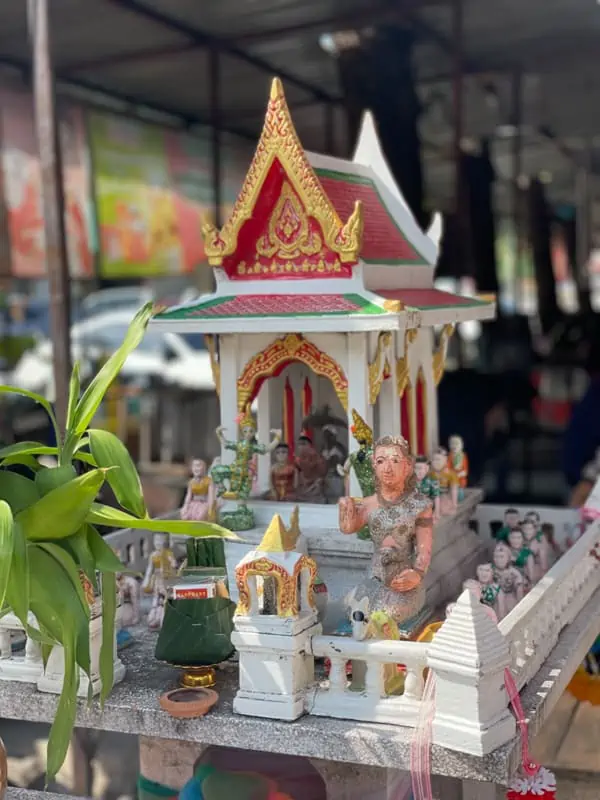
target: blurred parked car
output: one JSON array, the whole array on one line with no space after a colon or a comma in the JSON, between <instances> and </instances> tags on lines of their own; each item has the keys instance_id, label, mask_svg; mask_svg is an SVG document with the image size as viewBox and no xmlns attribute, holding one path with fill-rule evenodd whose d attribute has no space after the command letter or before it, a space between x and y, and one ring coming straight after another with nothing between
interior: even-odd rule
<instances>
[{"instance_id":1,"label":"blurred parked car","mask_svg":"<svg viewBox=\"0 0 600 800\"><path fill-rule=\"evenodd\" d=\"M137 384L149 382L153 379L182 388L208 392L214 390L210 358L205 346L202 334L179 334L149 330L139 346L127 360L121 374L124 381L133 381ZM71 326L72 358L80 362L82 383L90 378L96 365L115 351L123 339L137 307L97 315ZM23 355L9 378L12 384L44 395L51 400L55 399L52 367L52 341L45 339Z\"/></svg>"}]
</instances>

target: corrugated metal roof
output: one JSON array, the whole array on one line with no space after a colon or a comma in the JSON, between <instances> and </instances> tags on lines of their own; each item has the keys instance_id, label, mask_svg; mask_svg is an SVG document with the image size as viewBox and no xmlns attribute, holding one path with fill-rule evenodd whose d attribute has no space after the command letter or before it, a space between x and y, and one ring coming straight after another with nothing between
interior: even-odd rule
<instances>
[{"instance_id":1,"label":"corrugated metal roof","mask_svg":"<svg viewBox=\"0 0 600 800\"><path fill-rule=\"evenodd\" d=\"M318 42L321 33L367 26L400 17L413 23L420 38L415 54L416 70L423 82L422 94L427 108L421 121L424 137L434 145L424 153L432 204L439 205L452 196L450 177L452 105L452 4L438 0L209 0L51 0L51 34L57 75L62 81L119 95L125 100L167 111L190 123L206 121L210 116L209 63L207 49L213 36L220 51L221 118L225 126L253 137L259 132L272 74L281 73L298 130L307 149L323 150L326 145L324 100L341 96L336 60ZM600 7L592 0L464 0L465 66L474 75L465 85L465 136L493 135L498 126L510 122L511 72L518 68L526 73L523 121L527 132L523 163L526 173L544 168L555 174L554 191L561 193L573 186L572 165L548 137L535 134L539 128L550 128L575 151L600 128L596 65L600 27ZM25 1L0 3L0 63L23 69L30 63ZM336 108L335 152L346 156L348 148L344 111ZM511 142L500 141L494 149L499 172L509 174ZM484 83L494 85L495 102L482 89Z\"/></svg>"}]
</instances>

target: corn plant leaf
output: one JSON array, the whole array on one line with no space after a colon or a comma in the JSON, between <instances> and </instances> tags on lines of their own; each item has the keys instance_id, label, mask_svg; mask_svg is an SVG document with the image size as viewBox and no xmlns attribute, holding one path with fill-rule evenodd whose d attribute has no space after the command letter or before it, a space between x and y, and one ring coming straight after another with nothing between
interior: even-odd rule
<instances>
[{"instance_id":1,"label":"corn plant leaf","mask_svg":"<svg viewBox=\"0 0 600 800\"><path fill-rule=\"evenodd\" d=\"M60 432L52 406L46 398L38 394L21 388L4 385L0 385L0 394L14 394L27 397L43 407L50 419L53 427L57 443L60 443L61 439Z\"/></svg>"},{"instance_id":2,"label":"corn plant leaf","mask_svg":"<svg viewBox=\"0 0 600 800\"><path fill-rule=\"evenodd\" d=\"M11 576L12 561L14 546L14 524L13 515L10 507L4 500L0 500L0 609L4 606L8 584Z\"/></svg>"},{"instance_id":3,"label":"corn plant leaf","mask_svg":"<svg viewBox=\"0 0 600 800\"><path fill-rule=\"evenodd\" d=\"M64 763L75 725L77 706L77 696L80 674L75 660L76 640L76 630L73 620L66 619L63 623L62 645L64 649L64 672L63 685L53 724L50 730L48 741L46 779L47 783L53 780Z\"/></svg>"},{"instance_id":4,"label":"corn plant leaf","mask_svg":"<svg viewBox=\"0 0 600 800\"><path fill-rule=\"evenodd\" d=\"M61 564L42 547L31 544L28 548L31 579L30 609L42 627L63 647L65 672L62 692L49 740L47 763L47 778L51 779L63 764L75 721L76 699L79 682L78 657L78 640L82 637L89 639L89 624L73 582Z\"/></svg>"},{"instance_id":5,"label":"corn plant leaf","mask_svg":"<svg viewBox=\"0 0 600 800\"><path fill-rule=\"evenodd\" d=\"M118 528L132 528L192 537L217 537L240 541L240 537L228 530L214 523L182 520L148 519L139 519L123 511L95 502L92 506L86 521L95 525L101 525Z\"/></svg>"},{"instance_id":6,"label":"corn plant leaf","mask_svg":"<svg viewBox=\"0 0 600 800\"><path fill-rule=\"evenodd\" d=\"M4 500L11 508L14 515L35 504L39 499L39 493L33 480L17 473L5 470L0 470L0 500Z\"/></svg>"},{"instance_id":7,"label":"corn plant leaf","mask_svg":"<svg viewBox=\"0 0 600 800\"><path fill-rule=\"evenodd\" d=\"M76 451L73 456L73 459L80 461L94 467L98 467L98 466L92 454L84 451Z\"/></svg>"},{"instance_id":8,"label":"corn plant leaf","mask_svg":"<svg viewBox=\"0 0 600 800\"><path fill-rule=\"evenodd\" d=\"M77 473L71 464L67 465L47 468L43 467L38 471L35 477L35 484L40 497L44 496L54 489L67 483L77 477Z\"/></svg>"},{"instance_id":9,"label":"corn plant leaf","mask_svg":"<svg viewBox=\"0 0 600 800\"><path fill-rule=\"evenodd\" d=\"M98 467L103 468L117 467L107 474L107 480L111 487L119 504L126 510L138 518L147 518L147 511L143 496L142 485L136 468L125 445L113 434L103 430L91 429L88 431L90 449L93 457Z\"/></svg>"},{"instance_id":10,"label":"corn plant leaf","mask_svg":"<svg viewBox=\"0 0 600 800\"><path fill-rule=\"evenodd\" d=\"M2 467L8 467L14 465L20 465L29 469L35 473L41 469L41 466L39 462L33 455L25 454L15 455L5 458L1 463Z\"/></svg>"},{"instance_id":11,"label":"corn plant leaf","mask_svg":"<svg viewBox=\"0 0 600 800\"><path fill-rule=\"evenodd\" d=\"M79 362L75 362L72 369L69 385L69 393L67 411L66 424L67 432L71 429L73 424L76 406L79 399L81 387L80 382L80 367Z\"/></svg>"},{"instance_id":12,"label":"corn plant leaf","mask_svg":"<svg viewBox=\"0 0 600 800\"><path fill-rule=\"evenodd\" d=\"M86 431L102 402L107 391L121 370L129 355L135 350L142 340L149 322L153 314L153 303L148 303L138 311L132 321L121 345L106 362L84 392L77 404L73 417L71 429L75 435L82 436Z\"/></svg>"},{"instance_id":13,"label":"corn plant leaf","mask_svg":"<svg viewBox=\"0 0 600 800\"><path fill-rule=\"evenodd\" d=\"M96 591L97 585L96 573L97 567L96 562L88 541L88 526L84 525L73 535L61 541L61 545L69 551L78 565L92 584Z\"/></svg>"},{"instance_id":14,"label":"corn plant leaf","mask_svg":"<svg viewBox=\"0 0 600 800\"><path fill-rule=\"evenodd\" d=\"M25 628L28 624L28 614L30 602L30 579L27 544L22 526L15 520L13 526L13 550L10 577L6 592L6 601Z\"/></svg>"},{"instance_id":15,"label":"corn plant leaf","mask_svg":"<svg viewBox=\"0 0 600 800\"><path fill-rule=\"evenodd\" d=\"M42 548L60 564L70 579L81 602L86 617L90 618L90 608L86 598L78 566L69 552L59 544L52 542L39 542L36 546Z\"/></svg>"},{"instance_id":16,"label":"corn plant leaf","mask_svg":"<svg viewBox=\"0 0 600 800\"><path fill-rule=\"evenodd\" d=\"M103 573L108 572L116 573L125 571L123 565L115 553L92 525L86 525L88 544L95 561L96 569Z\"/></svg>"},{"instance_id":17,"label":"corn plant leaf","mask_svg":"<svg viewBox=\"0 0 600 800\"><path fill-rule=\"evenodd\" d=\"M102 591L102 639L99 662L99 667L101 682L101 705L103 706L113 687L114 679L115 635L115 623L117 600L116 578L113 572L102 573L101 587Z\"/></svg>"},{"instance_id":18,"label":"corn plant leaf","mask_svg":"<svg viewBox=\"0 0 600 800\"><path fill-rule=\"evenodd\" d=\"M32 505L18 514L16 518L21 524L29 541L58 540L73 535L84 524L94 501L105 479L105 470L93 470L68 482L51 491Z\"/></svg>"},{"instance_id":19,"label":"corn plant leaf","mask_svg":"<svg viewBox=\"0 0 600 800\"><path fill-rule=\"evenodd\" d=\"M38 442L31 442L27 441L13 444L0 449L0 461L4 462L7 459L14 459L22 455L29 455L33 456L44 455L58 455L58 451L57 447L44 445ZM14 463L19 463L15 461Z\"/></svg>"}]
</instances>

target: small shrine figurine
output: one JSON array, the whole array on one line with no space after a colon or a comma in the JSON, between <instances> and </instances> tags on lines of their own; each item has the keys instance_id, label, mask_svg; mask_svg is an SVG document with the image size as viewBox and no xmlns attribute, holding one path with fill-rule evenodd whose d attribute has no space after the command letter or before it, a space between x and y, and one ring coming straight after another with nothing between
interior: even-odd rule
<instances>
[{"instance_id":1,"label":"small shrine figurine","mask_svg":"<svg viewBox=\"0 0 600 800\"><path fill-rule=\"evenodd\" d=\"M295 498L295 486L297 475L294 465L290 462L289 447L285 442L281 442L276 445L274 452L274 463L271 470L271 483L270 498L279 501L293 501Z\"/></svg>"},{"instance_id":2,"label":"small shrine figurine","mask_svg":"<svg viewBox=\"0 0 600 800\"><path fill-rule=\"evenodd\" d=\"M324 440L324 446L321 451L321 455L327 464L327 473L325 487L325 493L327 498L335 503L344 493L344 488L343 481L337 469L345 463L347 456L347 451L343 444L338 441L336 429L334 425L326 425L322 428Z\"/></svg>"},{"instance_id":3,"label":"small shrine figurine","mask_svg":"<svg viewBox=\"0 0 600 800\"><path fill-rule=\"evenodd\" d=\"M256 425L249 408L244 415L238 418L241 439L237 441L228 440L225 436L225 429L221 426L217 428L216 434L224 449L234 451L236 455L232 465L220 465L217 473L211 476L214 480L217 496L226 499L233 499L245 504L251 493L252 485L251 462L255 454L263 455L274 450L281 441L281 430L270 430L273 438L269 445L262 445L255 440Z\"/></svg>"},{"instance_id":4,"label":"small shrine figurine","mask_svg":"<svg viewBox=\"0 0 600 800\"><path fill-rule=\"evenodd\" d=\"M517 509L513 508L507 508L504 513L503 518L503 525L494 533L493 531L493 537L498 541L507 542L511 530L513 530L519 526L519 513Z\"/></svg>"},{"instance_id":5,"label":"small shrine figurine","mask_svg":"<svg viewBox=\"0 0 600 800\"><path fill-rule=\"evenodd\" d=\"M217 498L237 501L237 510L219 511L219 523L233 531L241 531L253 529L255 523L253 510L247 506L247 502L252 490L253 475L251 466L253 457L258 454L263 455L273 451L281 441L281 431L273 429L271 433L273 437L269 445L260 444L256 439L256 425L249 408L243 416L238 418L240 438L237 442L226 439L224 427L217 428L216 433L224 449L236 452L234 462L230 465L217 464L211 470L211 477L214 483Z\"/></svg>"},{"instance_id":6,"label":"small shrine figurine","mask_svg":"<svg viewBox=\"0 0 600 800\"><path fill-rule=\"evenodd\" d=\"M339 523L341 532L345 534L356 533L367 523L374 546L369 575L364 582L352 590L346 601L349 610L366 601L369 616L379 611L393 632L400 624L408 624L420 616L425 604L425 589L423 580L431 561L433 533L433 520L432 503L417 490L414 463L407 443L402 437L384 436L374 444L374 465L377 493L363 499L348 497L339 500ZM385 625L380 624L379 629L384 631Z\"/></svg>"},{"instance_id":7,"label":"small shrine figurine","mask_svg":"<svg viewBox=\"0 0 600 800\"><path fill-rule=\"evenodd\" d=\"M369 425L365 422L354 408L352 412L353 424L351 428L351 432L359 446L358 450L350 453L342 467L338 465L338 472L340 476L346 479L345 494L349 495L348 477L351 469L354 471L363 496L367 497L375 494L375 476L372 457L373 453L373 432Z\"/></svg>"},{"instance_id":8,"label":"small shrine figurine","mask_svg":"<svg viewBox=\"0 0 600 800\"><path fill-rule=\"evenodd\" d=\"M439 484L430 474L431 470L429 460L424 456L417 456L415 459L415 474L417 478L417 487L420 492L431 500L433 504L433 509L434 521L438 521L440 517L440 488Z\"/></svg>"},{"instance_id":9,"label":"small shrine figurine","mask_svg":"<svg viewBox=\"0 0 600 800\"><path fill-rule=\"evenodd\" d=\"M477 567L476 573L481 595L481 602L491 608L498 614L498 596L500 591L500 587L495 579L494 572L494 568L492 563L480 563Z\"/></svg>"},{"instance_id":10,"label":"small shrine figurine","mask_svg":"<svg viewBox=\"0 0 600 800\"><path fill-rule=\"evenodd\" d=\"M464 451L464 445L462 437L458 435L453 435L449 437L448 445L449 449L448 462L448 467L455 475L458 480L458 501L464 500L464 491L467 486L468 480L469 467L468 458Z\"/></svg>"},{"instance_id":11,"label":"small shrine figurine","mask_svg":"<svg viewBox=\"0 0 600 800\"><path fill-rule=\"evenodd\" d=\"M499 620L503 619L517 604L524 597L524 578L522 572L512 564L512 555L510 547L505 542L498 542L493 552L494 578L500 589L497 599L497 615Z\"/></svg>"},{"instance_id":12,"label":"small shrine figurine","mask_svg":"<svg viewBox=\"0 0 600 800\"><path fill-rule=\"evenodd\" d=\"M513 565L522 572L525 578L525 588L528 589L535 583L535 565L534 556L531 550L526 546L524 535L521 528L515 528L509 533L508 542L511 552Z\"/></svg>"},{"instance_id":13,"label":"small shrine figurine","mask_svg":"<svg viewBox=\"0 0 600 800\"><path fill-rule=\"evenodd\" d=\"M125 629L138 624L140 619L140 586L137 580L131 576L120 573L116 575L117 582L117 586L121 607L121 627Z\"/></svg>"},{"instance_id":14,"label":"small shrine figurine","mask_svg":"<svg viewBox=\"0 0 600 800\"><path fill-rule=\"evenodd\" d=\"M177 563L173 552L169 547L169 536L158 532L153 538L154 549L150 556L141 589L145 592L153 595L152 607L148 615L148 626L152 629L158 629L162 624L167 591L166 582L177 575Z\"/></svg>"},{"instance_id":15,"label":"small shrine figurine","mask_svg":"<svg viewBox=\"0 0 600 800\"><path fill-rule=\"evenodd\" d=\"M458 502L458 489L459 491L458 479L455 473L448 468L448 453L444 448L440 447L432 453L431 464L431 470L429 474L430 478L438 483L440 490L440 512L443 516L452 514L456 511Z\"/></svg>"},{"instance_id":16,"label":"small shrine figurine","mask_svg":"<svg viewBox=\"0 0 600 800\"><path fill-rule=\"evenodd\" d=\"M321 504L325 502L324 482L328 471L327 461L317 451L314 447L311 438L305 435L301 435L298 440L295 462L297 473L296 496L298 501Z\"/></svg>"},{"instance_id":17,"label":"small shrine figurine","mask_svg":"<svg viewBox=\"0 0 600 800\"><path fill-rule=\"evenodd\" d=\"M533 582L536 583L542 578L549 569L550 553L550 546L542 530L537 528L533 519L526 517L520 527L523 534L525 546L531 551L534 561L534 577Z\"/></svg>"},{"instance_id":18,"label":"small shrine figurine","mask_svg":"<svg viewBox=\"0 0 600 800\"><path fill-rule=\"evenodd\" d=\"M206 461L195 457L191 463L191 471L192 477L188 484L187 490L180 514L181 520L204 521L211 519L215 512L215 504L216 500L213 482L207 472Z\"/></svg>"}]
</instances>

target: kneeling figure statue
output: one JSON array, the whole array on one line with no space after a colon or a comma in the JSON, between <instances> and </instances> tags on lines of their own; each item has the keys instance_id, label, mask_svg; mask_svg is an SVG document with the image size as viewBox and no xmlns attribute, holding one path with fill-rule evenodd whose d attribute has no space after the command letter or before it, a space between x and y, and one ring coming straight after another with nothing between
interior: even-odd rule
<instances>
[{"instance_id":1,"label":"kneeling figure statue","mask_svg":"<svg viewBox=\"0 0 600 800\"><path fill-rule=\"evenodd\" d=\"M347 599L348 610L353 617L358 613L365 617L385 615L389 622L387 630L396 630L401 626L410 628L424 609L425 601L424 577L431 562L433 530L433 516L432 501L418 491L413 459L407 442L401 437L384 436L375 443L373 454L376 490L374 495L359 499L347 497L339 500L339 522L342 533L349 534L357 532L367 525L375 547L367 580L352 590ZM397 638L383 634L380 638ZM386 631L386 626L379 625L380 630Z\"/></svg>"}]
</instances>

